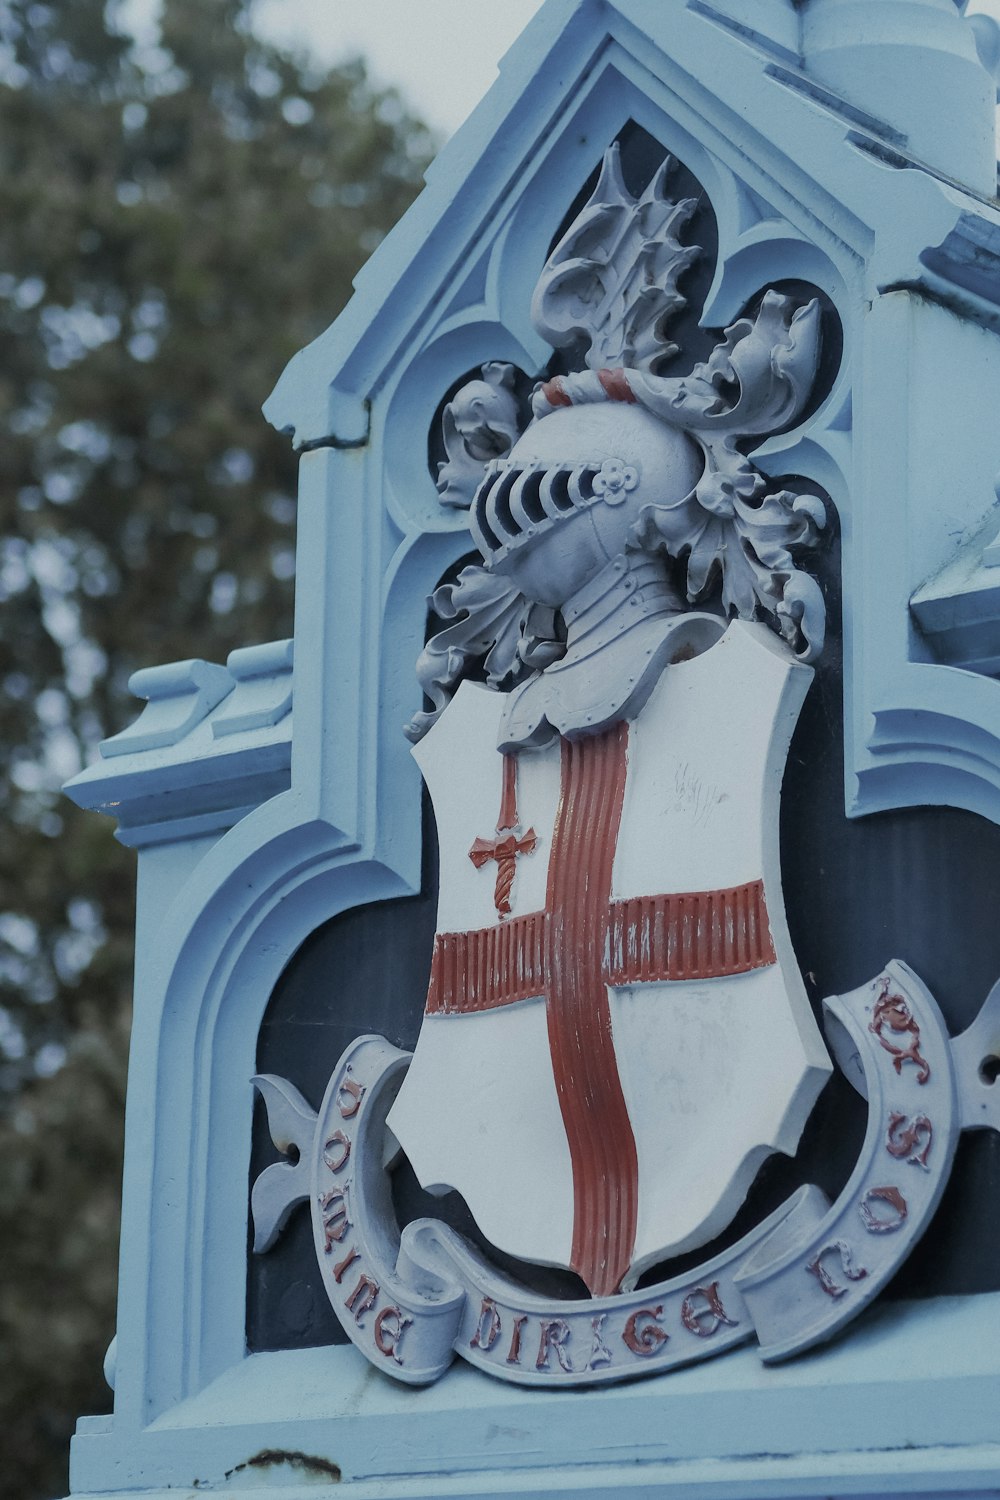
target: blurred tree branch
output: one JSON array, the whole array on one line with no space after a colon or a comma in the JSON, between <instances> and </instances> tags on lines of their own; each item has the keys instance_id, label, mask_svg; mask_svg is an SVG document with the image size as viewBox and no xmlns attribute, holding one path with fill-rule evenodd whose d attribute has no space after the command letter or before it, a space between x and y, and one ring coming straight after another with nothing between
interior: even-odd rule
<instances>
[{"instance_id":1,"label":"blurred tree branch","mask_svg":"<svg viewBox=\"0 0 1000 1500\"><path fill-rule=\"evenodd\" d=\"M0 1209L5 1277L0 1299L0 1417L5 1431L4 1494L14 1500L65 1494L68 1439L77 1413L108 1406L99 1368L113 1329L118 1200L133 931L133 857L114 843L111 828L60 798L59 784L138 710L125 685L137 666L197 655L223 661L232 647L290 634L295 505L295 458L258 412L288 357L323 328L347 299L353 274L416 193L433 141L394 94L372 89L361 61L326 72L257 40L250 28L248 0L164 0L160 45L138 49L104 0L0 0L0 726L5 753L0 774L8 821L0 853Z\"/></svg>"}]
</instances>

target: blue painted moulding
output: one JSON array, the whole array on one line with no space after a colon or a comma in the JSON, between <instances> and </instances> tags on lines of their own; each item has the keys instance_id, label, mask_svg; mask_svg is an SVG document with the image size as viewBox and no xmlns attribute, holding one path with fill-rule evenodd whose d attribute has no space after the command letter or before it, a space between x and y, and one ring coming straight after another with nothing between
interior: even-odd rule
<instances>
[{"instance_id":1,"label":"blue painted moulding","mask_svg":"<svg viewBox=\"0 0 1000 1500\"><path fill-rule=\"evenodd\" d=\"M118 817L121 838L139 849L135 1022L130 1067L114 1417L82 1419L72 1452L72 1492L97 1497L259 1490L289 1498L338 1479L353 1497L664 1494L717 1497L1000 1494L1000 1295L879 1308L842 1343L771 1370L747 1350L633 1387L586 1393L521 1393L455 1367L431 1390L397 1389L345 1347L246 1356L247 1170L257 1032L271 991L293 952L331 914L420 888L419 780L400 727L420 704L412 667L424 636L427 593L470 545L463 517L442 512L426 462L427 436L443 395L488 359L539 370L550 355L529 324L527 298L555 231L606 146L630 120L649 131L702 181L719 217L720 255L703 322L723 326L764 283L808 279L830 296L844 324L844 363L822 407L803 429L771 440L754 458L767 473L807 475L829 492L840 514L844 548L846 809L850 815L926 803L964 807L1000 822L1000 700L990 547L1000 527L993 482L1000 462L1000 236L994 140L993 32L943 0L549 0L505 60L498 83L431 169L426 191L358 278L356 298L332 327L290 364L264 410L302 449L294 670L289 642L234 652L226 667L191 662L139 672L133 686L148 706L67 789L77 802Z\"/></svg>"}]
</instances>

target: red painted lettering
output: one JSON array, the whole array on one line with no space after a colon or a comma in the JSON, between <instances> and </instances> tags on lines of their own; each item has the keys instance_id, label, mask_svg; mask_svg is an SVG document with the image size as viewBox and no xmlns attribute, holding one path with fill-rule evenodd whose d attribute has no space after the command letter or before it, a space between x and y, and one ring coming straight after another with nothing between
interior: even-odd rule
<instances>
[{"instance_id":1,"label":"red painted lettering","mask_svg":"<svg viewBox=\"0 0 1000 1500\"><path fill-rule=\"evenodd\" d=\"M592 1318L592 1347L588 1367L592 1370L613 1363L613 1356L604 1339L604 1329L608 1314L603 1313Z\"/></svg>"},{"instance_id":2,"label":"red painted lettering","mask_svg":"<svg viewBox=\"0 0 1000 1500\"><path fill-rule=\"evenodd\" d=\"M403 1314L398 1306L390 1306L382 1309L377 1315L374 1327L374 1342L380 1352L402 1367L403 1362L398 1352L399 1345L406 1328L412 1324L412 1318Z\"/></svg>"},{"instance_id":3,"label":"red painted lettering","mask_svg":"<svg viewBox=\"0 0 1000 1500\"><path fill-rule=\"evenodd\" d=\"M354 1290L345 1300L345 1306L354 1314L358 1325L362 1326L362 1317L364 1313L373 1307L379 1294L379 1285L366 1274L362 1273Z\"/></svg>"},{"instance_id":4,"label":"red painted lettering","mask_svg":"<svg viewBox=\"0 0 1000 1500\"><path fill-rule=\"evenodd\" d=\"M548 1368L549 1356L554 1349L560 1368L565 1372L572 1372L572 1367L565 1347L569 1340L572 1332L565 1320L560 1318L542 1320L538 1353L536 1359L536 1368L540 1370Z\"/></svg>"},{"instance_id":5,"label":"red painted lettering","mask_svg":"<svg viewBox=\"0 0 1000 1500\"><path fill-rule=\"evenodd\" d=\"M659 1325L663 1310L662 1304L651 1308L641 1308L632 1313L627 1320L622 1336L627 1347L636 1355L649 1356L655 1354L668 1339L668 1335ZM645 1320L640 1328L639 1319Z\"/></svg>"},{"instance_id":6,"label":"red painted lettering","mask_svg":"<svg viewBox=\"0 0 1000 1500\"><path fill-rule=\"evenodd\" d=\"M896 1073L901 1076L904 1063L910 1062L917 1068L917 1084L925 1085L931 1075L930 1067L920 1050L920 1029L904 997L891 991L891 980L885 976L880 982L868 1030L877 1037L882 1047L891 1055Z\"/></svg>"},{"instance_id":7,"label":"red painted lettering","mask_svg":"<svg viewBox=\"0 0 1000 1500\"><path fill-rule=\"evenodd\" d=\"M693 1334L702 1338L712 1337L722 1325L736 1327L739 1321L728 1317L721 1300L717 1280L703 1287L696 1287L684 1300L681 1310L681 1319L685 1327Z\"/></svg>"},{"instance_id":8,"label":"red painted lettering","mask_svg":"<svg viewBox=\"0 0 1000 1500\"><path fill-rule=\"evenodd\" d=\"M511 1341L508 1353L506 1357L506 1364L515 1365L520 1364L521 1337L523 1326L529 1320L527 1315L521 1314L516 1316L512 1333Z\"/></svg>"},{"instance_id":9,"label":"red painted lettering","mask_svg":"<svg viewBox=\"0 0 1000 1500\"><path fill-rule=\"evenodd\" d=\"M351 1119L357 1114L366 1089L351 1077L345 1077L338 1090L338 1105L341 1115L345 1119Z\"/></svg>"},{"instance_id":10,"label":"red painted lettering","mask_svg":"<svg viewBox=\"0 0 1000 1500\"><path fill-rule=\"evenodd\" d=\"M849 1288L836 1282L823 1262L823 1258L829 1253L835 1251L839 1253L843 1274L851 1281L859 1281L868 1276L867 1268L855 1266L851 1248L844 1240L837 1240L821 1248L806 1265L805 1269L816 1278L823 1291L831 1297L841 1297Z\"/></svg>"},{"instance_id":11,"label":"red painted lettering","mask_svg":"<svg viewBox=\"0 0 1000 1500\"><path fill-rule=\"evenodd\" d=\"M494 1301L488 1297L483 1297L481 1311L474 1335L470 1341L470 1348L480 1348L488 1352L495 1342L501 1330L501 1322L498 1310Z\"/></svg>"},{"instance_id":12,"label":"red painted lettering","mask_svg":"<svg viewBox=\"0 0 1000 1500\"><path fill-rule=\"evenodd\" d=\"M334 1266L333 1271L333 1275L336 1282L340 1283L345 1272L355 1261L359 1259L359 1253L356 1248L351 1248L348 1252L344 1259Z\"/></svg>"},{"instance_id":13,"label":"red painted lettering","mask_svg":"<svg viewBox=\"0 0 1000 1500\"><path fill-rule=\"evenodd\" d=\"M323 1154L323 1159L330 1172L336 1173L342 1170L349 1159L351 1151L351 1141L342 1130L336 1130L325 1143Z\"/></svg>"},{"instance_id":14,"label":"red painted lettering","mask_svg":"<svg viewBox=\"0 0 1000 1500\"><path fill-rule=\"evenodd\" d=\"M347 1215L346 1190L338 1188L330 1191L320 1197L320 1205L325 1236L324 1251L329 1254L335 1243L340 1243L351 1226Z\"/></svg>"},{"instance_id":15,"label":"red painted lettering","mask_svg":"<svg viewBox=\"0 0 1000 1500\"><path fill-rule=\"evenodd\" d=\"M933 1140L933 1128L928 1116L921 1114L911 1118L903 1113L894 1111L890 1115L886 1141L886 1148L889 1154L898 1159L905 1158L909 1164L920 1166L929 1172L928 1159Z\"/></svg>"},{"instance_id":16,"label":"red painted lettering","mask_svg":"<svg viewBox=\"0 0 1000 1500\"><path fill-rule=\"evenodd\" d=\"M859 1204L859 1212L866 1229L872 1233L889 1233L897 1231L908 1217L908 1207L899 1189L894 1186L882 1186L869 1189L864 1195ZM884 1216L888 1209L888 1217Z\"/></svg>"}]
</instances>

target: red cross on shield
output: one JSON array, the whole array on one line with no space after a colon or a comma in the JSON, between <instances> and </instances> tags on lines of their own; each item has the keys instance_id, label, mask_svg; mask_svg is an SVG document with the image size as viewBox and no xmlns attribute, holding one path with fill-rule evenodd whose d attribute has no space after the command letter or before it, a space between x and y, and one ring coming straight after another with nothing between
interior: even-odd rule
<instances>
[{"instance_id":1,"label":"red cross on shield","mask_svg":"<svg viewBox=\"0 0 1000 1500\"><path fill-rule=\"evenodd\" d=\"M781 897L777 839L778 801L788 742L811 674L763 627L737 622L710 651L667 668L639 716L593 734L502 757L496 747L505 696L467 683L415 752L434 802L441 854L438 925L425 1015L414 1059L388 1120L426 1189L460 1191L488 1240L521 1259L573 1269L597 1297L632 1285L646 1267L707 1242L731 1221L763 1159L774 1150L792 1152L830 1067L791 952Z\"/></svg>"}]
</instances>

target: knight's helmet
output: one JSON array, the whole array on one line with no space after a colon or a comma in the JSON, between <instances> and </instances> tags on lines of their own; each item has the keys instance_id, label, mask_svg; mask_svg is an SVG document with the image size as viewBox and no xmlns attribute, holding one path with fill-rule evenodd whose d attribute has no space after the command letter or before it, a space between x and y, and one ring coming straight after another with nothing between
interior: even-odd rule
<instances>
[{"instance_id":1,"label":"knight's helmet","mask_svg":"<svg viewBox=\"0 0 1000 1500\"><path fill-rule=\"evenodd\" d=\"M804 660L812 659L822 647L825 611L821 588L796 562L791 549L812 546L827 522L822 498L781 488L746 455L764 439L793 427L808 409L820 365L822 302L766 288L756 305L727 326L713 351L683 376L662 375L659 367L680 352L665 327L686 301L677 281L701 253L678 239L696 207L696 198L673 199L666 185L674 164L667 158L637 198L623 183L617 145L610 146L591 197L547 258L531 301L534 329L576 367L539 385L532 398L533 419L522 433L514 367L493 362L456 394L443 413L446 461L437 482L444 505L471 506L470 529L486 563L478 579L467 569L460 591L441 596L445 617L467 616L467 627L456 620L427 654L426 681L442 678L439 656L450 652L460 672L460 642L483 643L501 598L563 612L585 586L614 564L632 590L641 587L677 609L711 598L716 589L722 614L769 620ZM490 659L494 676L507 655L493 646Z\"/></svg>"},{"instance_id":2,"label":"knight's helmet","mask_svg":"<svg viewBox=\"0 0 1000 1500\"><path fill-rule=\"evenodd\" d=\"M528 600L559 608L584 584L624 551L633 528L646 506L679 504L693 489L704 467L700 450L688 435L662 421L635 403L622 379L620 396L580 405L560 404L532 422L507 455L488 464L474 498L470 519L472 534L490 571L508 577ZM558 393L554 382L545 394Z\"/></svg>"}]
</instances>

